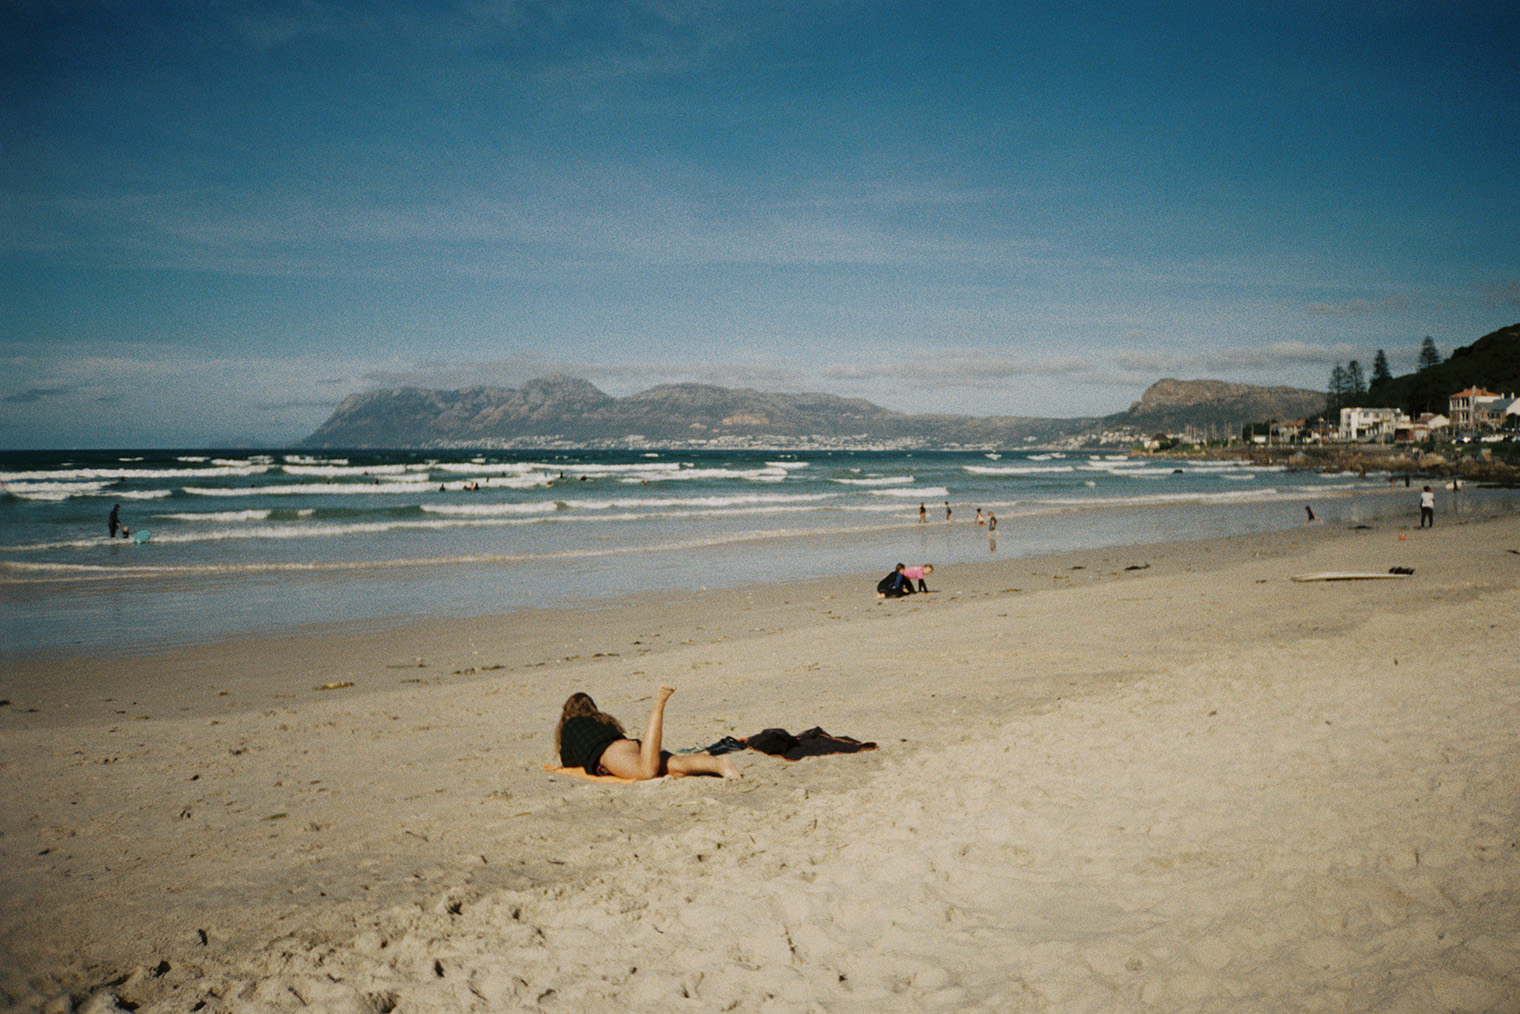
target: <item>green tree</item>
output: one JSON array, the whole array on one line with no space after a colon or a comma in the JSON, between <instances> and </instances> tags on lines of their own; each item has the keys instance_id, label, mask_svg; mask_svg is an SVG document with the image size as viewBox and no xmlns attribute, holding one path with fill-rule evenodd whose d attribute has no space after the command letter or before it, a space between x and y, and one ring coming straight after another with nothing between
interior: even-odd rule
<instances>
[{"instance_id":1,"label":"green tree","mask_svg":"<svg viewBox=\"0 0 1520 1014\"><path fill-rule=\"evenodd\" d=\"M1428 336L1423 339L1418 358L1418 370L1423 371L1440 364L1442 359L1432 338Z\"/></svg>"},{"instance_id":2,"label":"green tree","mask_svg":"<svg viewBox=\"0 0 1520 1014\"><path fill-rule=\"evenodd\" d=\"M1349 394L1352 399L1358 399L1366 394L1367 388L1362 368L1358 360L1350 360L1346 372L1346 382Z\"/></svg>"},{"instance_id":3,"label":"green tree","mask_svg":"<svg viewBox=\"0 0 1520 1014\"><path fill-rule=\"evenodd\" d=\"M1346 405L1349 392L1349 375L1346 369L1339 363L1332 369L1329 380L1326 404L1326 414L1338 420L1340 409Z\"/></svg>"},{"instance_id":4,"label":"green tree","mask_svg":"<svg viewBox=\"0 0 1520 1014\"><path fill-rule=\"evenodd\" d=\"M1372 375L1368 391L1374 391L1392 379L1386 355L1382 349L1377 349L1373 363Z\"/></svg>"}]
</instances>

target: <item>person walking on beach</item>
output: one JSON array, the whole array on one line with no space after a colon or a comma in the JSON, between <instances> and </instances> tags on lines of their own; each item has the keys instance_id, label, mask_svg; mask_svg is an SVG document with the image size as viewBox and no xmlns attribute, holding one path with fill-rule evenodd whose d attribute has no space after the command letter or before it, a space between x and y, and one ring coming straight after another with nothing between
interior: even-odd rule
<instances>
[{"instance_id":1,"label":"person walking on beach","mask_svg":"<svg viewBox=\"0 0 1520 1014\"><path fill-rule=\"evenodd\" d=\"M979 527L984 527L986 522L983 514L982 509L978 507L975 513L975 524Z\"/></svg>"},{"instance_id":2,"label":"person walking on beach","mask_svg":"<svg viewBox=\"0 0 1520 1014\"><path fill-rule=\"evenodd\" d=\"M947 522L951 520L952 514L952 510L949 501L945 501L945 519Z\"/></svg>"},{"instance_id":3,"label":"person walking on beach","mask_svg":"<svg viewBox=\"0 0 1520 1014\"><path fill-rule=\"evenodd\" d=\"M117 503L113 507L109 514L108 521L108 537L114 539L120 526L119 512L121 504Z\"/></svg>"},{"instance_id":4,"label":"person walking on beach","mask_svg":"<svg viewBox=\"0 0 1520 1014\"><path fill-rule=\"evenodd\" d=\"M997 529L997 520L994 512L989 511L987 522L989 534L995 533Z\"/></svg>"},{"instance_id":5,"label":"person walking on beach","mask_svg":"<svg viewBox=\"0 0 1520 1014\"><path fill-rule=\"evenodd\" d=\"M926 523L927 512L926 511L926 504L921 502L918 513L919 517L919 523Z\"/></svg>"},{"instance_id":6,"label":"person walking on beach","mask_svg":"<svg viewBox=\"0 0 1520 1014\"><path fill-rule=\"evenodd\" d=\"M1430 527L1434 528L1434 518L1435 496L1430 485L1425 485L1420 495L1420 528Z\"/></svg>"},{"instance_id":7,"label":"person walking on beach","mask_svg":"<svg viewBox=\"0 0 1520 1014\"><path fill-rule=\"evenodd\" d=\"M659 689L642 740L629 738L617 719L600 711L589 694L578 692L566 700L555 734L555 747L563 766L581 768L591 775L609 775L632 780L647 780L665 776L708 775L722 777L741 777L733 760L725 756L715 757L704 753L675 755L662 750L663 715L667 699L675 692L675 688L663 685Z\"/></svg>"}]
</instances>

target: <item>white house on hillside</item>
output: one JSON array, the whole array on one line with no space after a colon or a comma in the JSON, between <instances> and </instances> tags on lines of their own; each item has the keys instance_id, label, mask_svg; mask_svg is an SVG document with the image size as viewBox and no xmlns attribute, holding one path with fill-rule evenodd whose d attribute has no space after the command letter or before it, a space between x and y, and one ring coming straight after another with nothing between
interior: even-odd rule
<instances>
[{"instance_id":1,"label":"white house on hillside","mask_svg":"<svg viewBox=\"0 0 1520 1014\"><path fill-rule=\"evenodd\" d=\"M1407 426L1409 422L1397 408L1352 407L1340 409L1340 424L1337 435L1338 439L1346 441L1392 440L1398 425L1401 421Z\"/></svg>"}]
</instances>

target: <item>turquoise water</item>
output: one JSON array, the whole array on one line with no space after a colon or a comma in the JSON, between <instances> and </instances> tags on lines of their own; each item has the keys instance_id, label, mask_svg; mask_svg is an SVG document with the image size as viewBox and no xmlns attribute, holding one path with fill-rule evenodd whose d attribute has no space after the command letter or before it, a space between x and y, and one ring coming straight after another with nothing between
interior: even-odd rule
<instances>
[{"instance_id":1,"label":"turquoise water","mask_svg":"<svg viewBox=\"0 0 1520 1014\"><path fill-rule=\"evenodd\" d=\"M1137 544L1282 529L1302 524L1306 502L1329 524L1356 524L1412 512L1408 497L1388 496L1387 477L1324 476L1233 463L1048 453L714 452L374 453L320 456L293 451L0 453L0 654L7 657L78 648L134 650L304 624L371 622L408 617L489 615L520 607L587 602L644 590L692 589L848 573L875 575L899 560L936 562L944 581L954 563L1095 546ZM1466 510L1513 510L1512 493L1463 490ZM121 521L145 542L107 537L107 515L119 503ZM996 538L972 522L978 507L1000 521Z\"/></svg>"}]
</instances>

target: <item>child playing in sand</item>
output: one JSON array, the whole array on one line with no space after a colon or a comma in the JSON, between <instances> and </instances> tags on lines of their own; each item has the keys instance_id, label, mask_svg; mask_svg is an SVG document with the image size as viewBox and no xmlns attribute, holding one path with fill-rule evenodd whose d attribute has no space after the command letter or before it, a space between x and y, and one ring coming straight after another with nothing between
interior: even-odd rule
<instances>
[{"instance_id":1,"label":"child playing in sand","mask_svg":"<svg viewBox=\"0 0 1520 1014\"><path fill-rule=\"evenodd\" d=\"M925 580L926 576L933 573L934 569L933 564L923 564L918 566L904 567L901 572L908 586L908 590L911 594L912 589L911 582L917 581L917 591L927 593L928 589Z\"/></svg>"},{"instance_id":2,"label":"child playing in sand","mask_svg":"<svg viewBox=\"0 0 1520 1014\"><path fill-rule=\"evenodd\" d=\"M673 687L661 686L649 717L644 740L629 739L622 725L616 718L599 711L590 695L579 691L566 700L555 734L555 746L563 765L581 767L589 774L611 775L634 780L647 780L663 776L710 775L722 777L739 777L740 773L732 760L726 756L716 757L705 754L672 755L661 750L664 707L668 697L675 692Z\"/></svg>"}]
</instances>

